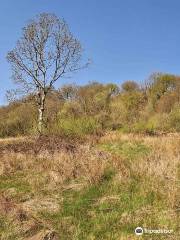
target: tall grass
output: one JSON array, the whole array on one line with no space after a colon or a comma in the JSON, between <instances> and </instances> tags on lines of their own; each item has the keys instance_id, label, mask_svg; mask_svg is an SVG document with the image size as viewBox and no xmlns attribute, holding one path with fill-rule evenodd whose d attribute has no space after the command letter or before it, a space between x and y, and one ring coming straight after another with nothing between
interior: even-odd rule
<instances>
[{"instance_id":1,"label":"tall grass","mask_svg":"<svg viewBox=\"0 0 180 240\"><path fill-rule=\"evenodd\" d=\"M0 170L0 225L0 236L1 240L10 239L24 239L33 236L37 238L49 234L61 239L118 239L136 239L134 232L135 227L140 226L152 229L160 228L173 229L174 233L167 239L178 239L179 235L178 229L179 219L178 211L179 207L179 182L180 138L178 134L173 134L159 137L128 134L122 134L118 132L111 132L100 138L98 144L86 142L68 148L64 145L54 152L49 152L50 146L54 142L48 142L48 146L43 148L37 153L25 151L18 152L17 147L11 150L4 147L11 142L3 143L4 149L1 153ZM20 139L20 144L26 144L27 140ZM166 235L159 238L164 239Z\"/></svg>"}]
</instances>

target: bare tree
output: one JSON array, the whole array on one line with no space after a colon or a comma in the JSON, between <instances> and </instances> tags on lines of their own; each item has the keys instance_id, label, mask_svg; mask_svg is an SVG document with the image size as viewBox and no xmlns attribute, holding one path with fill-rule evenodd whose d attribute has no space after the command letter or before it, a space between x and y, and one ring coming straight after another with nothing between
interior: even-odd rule
<instances>
[{"instance_id":1,"label":"bare tree","mask_svg":"<svg viewBox=\"0 0 180 240\"><path fill-rule=\"evenodd\" d=\"M28 23L26 27L24 27L22 36L17 43L15 48L7 54L7 58L12 67L14 82L19 85L19 89L25 91L23 92L35 93L36 98L38 105L38 129L40 133L42 133L43 127L46 97L49 91L53 88L55 83L58 79L87 66L89 64L82 65L82 48L80 42L73 36L64 20L59 18L52 14L42 13Z\"/></svg>"}]
</instances>

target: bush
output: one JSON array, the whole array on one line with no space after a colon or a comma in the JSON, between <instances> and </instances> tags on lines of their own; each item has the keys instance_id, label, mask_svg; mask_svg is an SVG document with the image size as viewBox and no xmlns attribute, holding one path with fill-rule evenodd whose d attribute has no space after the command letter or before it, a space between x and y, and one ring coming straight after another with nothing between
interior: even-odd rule
<instances>
[{"instance_id":1,"label":"bush","mask_svg":"<svg viewBox=\"0 0 180 240\"><path fill-rule=\"evenodd\" d=\"M168 122L169 127L172 131L176 131L180 132L180 106L178 103L172 110L169 115Z\"/></svg>"},{"instance_id":2,"label":"bush","mask_svg":"<svg viewBox=\"0 0 180 240\"><path fill-rule=\"evenodd\" d=\"M132 128L132 131L136 133L142 133L146 134L153 135L159 130L159 115L155 115L153 116L146 121L145 120L141 120L135 123Z\"/></svg>"},{"instance_id":3,"label":"bush","mask_svg":"<svg viewBox=\"0 0 180 240\"><path fill-rule=\"evenodd\" d=\"M102 133L103 131L116 130L127 133L132 132L137 133L150 134L152 135L160 131L167 132L180 131L180 115L179 94L179 78L175 81L175 76L158 74L153 77L151 84L141 88L134 82L130 81L123 83L121 92L114 84L102 84L94 82L84 86L73 87L69 86L63 87L60 91L52 90L51 94L47 97L44 116L44 133L70 137L84 137L85 135ZM0 137L34 134L37 130L37 106L34 105L34 100L31 95L26 98L14 102L5 107L0 107Z\"/></svg>"},{"instance_id":4,"label":"bush","mask_svg":"<svg viewBox=\"0 0 180 240\"><path fill-rule=\"evenodd\" d=\"M101 132L101 127L97 120L95 118L91 117L81 117L77 118L72 118L60 119L53 125L51 129L47 130L51 133L60 135L68 137L82 137L86 135L95 134L97 134Z\"/></svg>"},{"instance_id":5,"label":"bush","mask_svg":"<svg viewBox=\"0 0 180 240\"><path fill-rule=\"evenodd\" d=\"M132 131L136 133L145 133L146 129L146 125L145 121L140 121L136 123L133 125Z\"/></svg>"},{"instance_id":6,"label":"bush","mask_svg":"<svg viewBox=\"0 0 180 240\"><path fill-rule=\"evenodd\" d=\"M29 134L32 130L35 122L36 120L36 114L31 104L21 104L19 105L14 105L14 108L11 109L7 112L1 115L0 124L0 137L7 137L12 136L25 135Z\"/></svg>"}]
</instances>

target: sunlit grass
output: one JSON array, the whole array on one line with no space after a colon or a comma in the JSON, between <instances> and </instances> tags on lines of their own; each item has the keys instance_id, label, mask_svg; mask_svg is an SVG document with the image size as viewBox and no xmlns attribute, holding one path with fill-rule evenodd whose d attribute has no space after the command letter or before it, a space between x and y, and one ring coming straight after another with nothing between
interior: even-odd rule
<instances>
[{"instance_id":1,"label":"sunlit grass","mask_svg":"<svg viewBox=\"0 0 180 240\"><path fill-rule=\"evenodd\" d=\"M168 238L178 240L178 233L179 217L178 212L179 196L178 192L179 178L179 139L167 137L158 138L137 136L129 136L129 141L127 135L117 135L112 138L109 135L97 144L90 147L81 148L78 153L59 152L54 155L39 156L39 157L31 155L26 157L22 155L18 156L14 155L14 162L12 159L13 155L6 156L6 161L2 162L12 171L6 172L0 176L0 192L5 199L16 206L13 212L8 209L6 214L0 217L0 239L4 240L9 239L25 239L25 237L32 236L42 229L49 229L56 232L61 239L80 240L91 240L95 239L106 240L133 240L137 239L134 233L134 229L138 226L146 227L152 229L163 228L175 230L173 235ZM19 215L18 211L24 211L27 216L26 220L19 220ZM27 203L33 204L32 208L24 209ZM163 235L157 239L165 239ZM52 212L54 204L56 208ZM31 203L33 199L37 200Z\"/></svg>"}]
</instances>

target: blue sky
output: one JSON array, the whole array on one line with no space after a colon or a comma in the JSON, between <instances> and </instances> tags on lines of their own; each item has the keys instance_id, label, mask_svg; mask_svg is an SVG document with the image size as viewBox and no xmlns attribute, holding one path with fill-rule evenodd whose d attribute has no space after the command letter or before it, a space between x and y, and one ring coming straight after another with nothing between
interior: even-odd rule
<instances>
[{"instance_id":1,"label":"blue sky","mask_svg":"<svg viewBox=\"0 0 180 240\"><path fill-rule=\"evenodd\" d=\"M143 81L153 72L159 71L180 74L180 0L90 0L1 0L0 11L0 105L6 102L4 95L7 89L12 88L11 74L10 67L6 60L6 53L13 48L17 40L21 35L21 30L28 20L32 18L37 14L43 12L54 13L60 17L64 17L76 37L78 37L85 49L85 55L93 60L93 64L87 69L76 74L70 79L63 79L59 81L59 85L68 82L75 82L79 84L83 84L94 80L102 82L115 82L118 84L125 80L130 80Z\"/></svg>"}]
</instances>

